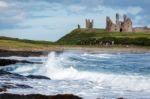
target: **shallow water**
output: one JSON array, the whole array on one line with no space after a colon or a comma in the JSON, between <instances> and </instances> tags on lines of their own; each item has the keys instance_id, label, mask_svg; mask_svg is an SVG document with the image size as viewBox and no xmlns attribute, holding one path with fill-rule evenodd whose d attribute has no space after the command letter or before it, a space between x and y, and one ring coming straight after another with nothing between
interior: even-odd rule
<instances>
[{"instance_id":1,"label":"shallow water","mask_svg":"<svg viewBox=\"0 0 150 99\"><path fill-rule=\"evenodd\" d=\"M114 53L110 54L106 53L101 53L93 54L81 52L73 51L68 51L62 53L56 54L55 52L51 52L47 57L6 57L4 58L8 59L29 60L35 62L43 62L43 64L21 64L11 65L0 69L14 73L17 73L23 75L41 75L46 76L51 78L53 80L39 80L33 79L27 80L9 79L9 82L17 83L22 84L26 84L34 87L30 89L10 89L6 92L12 93L25 94L37 93L49 95L68 93L77 95L82 97L86 99L94 99L98 98L105 99L114 99L120 97L124 97L128 99L150 99L150 53ZM6 79L0 79L0 82L6 82Z\"/></svg>"}]
</instances>

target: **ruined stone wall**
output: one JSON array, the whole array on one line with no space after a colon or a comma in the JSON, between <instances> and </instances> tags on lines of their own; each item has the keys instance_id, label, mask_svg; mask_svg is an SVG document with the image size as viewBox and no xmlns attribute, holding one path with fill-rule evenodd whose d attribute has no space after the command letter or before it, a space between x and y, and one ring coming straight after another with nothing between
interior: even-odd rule
<instances>
[{"instance_id":1,"label":"ruined stone wall","mask_svg":"<svg viewBox=\"0 0 150 99\"><path fill-rule=\"evenodd\" d=\"M150 28L144 27L135 27L134 29L133 27L133 32L146 32L150 33Z\"/></svg>"},{"instance_id":2,"label":"ruined stone wall","mask_svg":"<svg viewBox=\"0 0 150 99\"><path fill-rule=\"evenodd\" d=\"M132 32L133 28L132 30L132 22L130 18L128 18L125 14L124 17L124 21L123 22L119 21L119 14L116 14L116 24L114 24L108 16L106 19L106 30L110 32Z\"/></svg>"},{"instance_id":3,"label":"ruined stone wall","mask_svg":"<svg viewBox=\"0 0 150 99\"><path fill-rule=\"evenodd\" d=\"M121 25L120 24L122 23L118 22L120 23L115 24L115 27L114 32L120 32Z\"/></svg>"},{"instance_id":4,"label":"ruined stone wall","mask_svg":"<svg viewBox=\"0 0 150 99\"><path fill-rule=\"evenodd\" d=\"M111 24L113 25L111 26L109 31L111 32L115 32L116 30L116 25L115 24Z\"/></svg>"},{"instance_id":5,"label":"ruined stone wall","mask_svg":"<svg viewBox=\"0 0 150 99\"><path fill-rule=\"evenodd\" d=\"M108 17L106 17L106 30L110 32L111 29L110 29L113 23L112 22L110 18Z\"/></svg>"},{"instance_id":6,"label":"ruined stone wall","mask_svg":"<svg viewBox=\"0 0 150 99\"><path fill-rule=\"evenodd\" d=\"M122 31L120 32L132 32L133 30L132 26L132 22L130 18L126 18L124 21L122 28Z\"/></svg>"},{"instance_id":7,"label":"ruined stone wall","mask_svg":"<svg viewBox=\"0 0 150 99\"><path fill-rule=\"evenodd\" d=\"M111 20L108 16L106 19L106 30L110 32L115 32L116 30L116 26Z\"/></svg>"}]
</instances>

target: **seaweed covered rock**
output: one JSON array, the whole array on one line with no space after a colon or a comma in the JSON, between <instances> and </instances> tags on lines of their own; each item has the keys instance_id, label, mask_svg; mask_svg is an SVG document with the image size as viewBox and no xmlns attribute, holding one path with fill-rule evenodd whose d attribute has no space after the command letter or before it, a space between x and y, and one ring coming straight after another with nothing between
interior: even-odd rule
<instances>
[{"instance_id":1,"label":"seaweed covered rock","mask_svg":"<svg viewBox=\"0 0 150 99\"><path fill-rule=\"evenodd\" d=\"M8 94L0 94L0 99L81 99L83 98L70 94L59 95L49 96L37 94L25 95Z\"/></svg>"},{"instance_id":2,"label":"seaweed covered rock","mask_svg":"<svg viewBox=\"0 0 150 99\"><path fill-rule=\"evenodd\" d=\"M52 80L49 78L44 76L38 75L30 75L25 77L28 77L26 78L35 79L41 79Z\"/></svg>"},{"instance_id":3,"label":"seaweed covered rock","mask_svg":"<svg viewBox=\"0 0 150 99\"><path fill-rule=\"evenodd\" d=\"M19 63L23 63L32 64L36 63L37 64L42 64L39 62L32 62L24 60L18 60L4 59L0 59L0 66L5 66L14 64Z\"/></svg>"},{"instance_id":4,"label":"seaweed covered rock","mask_svg":"<svg viewBox=\"0 0 150 99\"><path fill-rule=\"evenodd\" d=\"M5 88L0 88L0 92L4 92L8 90Z\"/></svg>"}]
</instances>

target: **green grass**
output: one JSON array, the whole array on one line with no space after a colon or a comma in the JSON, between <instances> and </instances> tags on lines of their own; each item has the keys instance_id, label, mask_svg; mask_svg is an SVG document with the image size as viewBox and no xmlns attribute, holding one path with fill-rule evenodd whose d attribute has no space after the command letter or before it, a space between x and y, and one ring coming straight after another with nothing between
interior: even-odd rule
<instances>
[{"instance_id":1,"label":"green grass","mask_svg":"<svg viewBox=\"0 0 150 99\"><path fill-rule=\"evenodd\" d=\"M91 30L85 29L76 29L74 30L70 33L66 35L59 40L58 41L57 43L62 44L79 44L79 42L81 42L85 40L98 39L109 38L122 39L120 38L125 39L127 40L128 39L132 40L130 39L137 39L137 41L139 37L140 38L150 39L150 33L128 33L112 32L108 32L104 29L95 29Z\"/></svg>"},{"instance_id":2,"label":"green grass","mask_svg":"<svg viewBox=\"0 0 150 99\"><path fill-rule=\"evenodd\" d=\"M46 48L50 46L52 46L56 43L52 42L46 41L36 41L32 40L20 39L17 38L3 37L1 35L0 40L0 48L17 48L30 49L37 48L35 49L41 48L39 49L44 48Z\"/></svg>"},{"instance_id":3,"label":"green grass","mask_svg":"<svg viewBox=\"0 0 150 99\"><path fill-rule=\"evenodd\" d=\"M39 44L54 44L54 42L46 41L39 41L31 40L23 39L13 38L0 36L0 40L8 40L13 41L26 43Z\"/></svg>"}]
</instances>

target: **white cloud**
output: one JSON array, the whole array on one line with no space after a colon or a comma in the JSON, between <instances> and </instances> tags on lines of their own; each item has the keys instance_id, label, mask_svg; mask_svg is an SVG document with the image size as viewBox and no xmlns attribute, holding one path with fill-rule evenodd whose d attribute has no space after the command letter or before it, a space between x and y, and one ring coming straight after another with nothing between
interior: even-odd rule
<instances>
[{"instance_id":1,"label":"white cloud","mask_svg":"<svg viewBox=\"0 0 150 99\"><path fill-rule=\"evenodd\" d=\"M86 7L84 6L74 5L72 5L68 7L69 11L70 11L74 13L80 13L86 10Z\"/></svg>"},{"instance_id":2,"label":"white cloud","mask_svg":"<svg viewBox=\"0 0 150 99\"><path fill-rule=\"evenodd\" d=\"M114 18L115 14L115 13L119 13L121 16L125 14L128 15L135 16L143 11L144 10L140 7L130 7L124 8L120 9L122 8L119 9L108 7L102 5L98 6L98 7L93 9L93 11L98 12L96 13L100 13L104 16L111 16L109 17L113 16Z\"/></svg>"},{"instance_id":3,"label":"white cloud","mask_svg":"<svg viewBox=\"0 0 150 99\"><path fill-rule=\"evenodd\" d=\"M128 7L126 11L128 13L135 15L140 14L138 13L142 12L143 9L140 7Z\"/></svg>"},{"instance_id":4,"label":"white cloud","mask_svg":"<svg viewBox=\"0 0 150 99\"><path fill-rule=\"evenodd\" d=\"M91 8L92 7L97 7L97 6L102 4L103 2L103 0L81 0L80 3L81 5L85 5Z\"/></svg>"},{"instance_id":5,"label":"white cloud","mask_svg":"<svg viewBox=\"0 0 150 99\"><path fill-rule=\"evenodd\" d=\"M6 2L2 1L0 1L0 8L4 8L8 7L8 4Z\"/></svg>"},{"instance_id":6,"label":"white cloud","mask_svg":"<svg viewBox=\"0 0 150 99\"><path fill-rule=\"evenodd\" d=\"M14 16L14 19L17 20L23 20L25 17L25 13L23 12L20 13Z\"/></svg>"}]
</instances>

